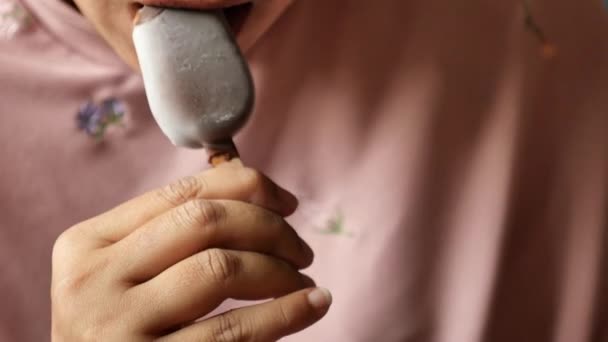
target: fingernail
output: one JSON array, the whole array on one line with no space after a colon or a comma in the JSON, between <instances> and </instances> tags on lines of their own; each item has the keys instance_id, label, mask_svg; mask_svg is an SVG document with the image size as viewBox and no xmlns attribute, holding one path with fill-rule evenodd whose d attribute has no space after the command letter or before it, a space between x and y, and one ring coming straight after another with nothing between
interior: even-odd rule
<instances>
[{"instance_id":1,"label":"fingernail","mask_svg":"<svg viewBox=\"0 0 608 342\"><path fill-rule=\"evenodd\" d=\"M308 301L314 308L319 309L325 309L331 305L332 301L332 296L329 290L322 288L317 288L313 290L308 294Z\"/></svg>"}]
</instances>

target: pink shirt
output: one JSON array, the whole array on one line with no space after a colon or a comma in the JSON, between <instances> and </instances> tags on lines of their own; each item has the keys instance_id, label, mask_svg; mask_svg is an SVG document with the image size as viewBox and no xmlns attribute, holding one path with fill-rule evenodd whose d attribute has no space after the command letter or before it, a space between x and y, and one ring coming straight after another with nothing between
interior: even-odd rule
<instances>
[{"instance_id":1,"label":"pink shirt","mask_svg":"<svg viewBox=\"0 0 608 342\"><path fill-rule=\"evenodd\" d=\"M513 341L601 341L608 338L608 200L608 14L599 1L534 0L535 16L559 51L553 59L542 59L536 38L525 27L520 2L364 0L339 1L307 0L296 2L249 55L259 95L253 119L237 140L246 164L260 169L299 196L302 206L290 220L316 251L316 261L308 273L334 293L334 305L324 321L285 341L436 341L440 342ZM147 110L140 80L118 60L82 18L55 0L22 0L37 22L13 39L0 40L0 277L0 341L38 341L48 339L50 322L48 295L51 245L62 230L148 190L205 168L202 152L175 149L161 134ZM95 104L113 98L127 106L122 126L111 127L100 144L76 128L76 115L84 102Z\"/></svg>"}]
</instances>

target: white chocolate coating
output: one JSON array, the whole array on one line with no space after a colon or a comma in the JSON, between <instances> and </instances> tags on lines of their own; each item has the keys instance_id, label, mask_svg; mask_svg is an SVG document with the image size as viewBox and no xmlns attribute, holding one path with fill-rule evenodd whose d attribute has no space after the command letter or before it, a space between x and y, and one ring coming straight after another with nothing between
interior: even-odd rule
<instances>
[{"instance_id":1,"label":"white chocolate coating","mask_svg":"<svg viewBox=\"0 0 608 342\"><path fill-rule=\"evenodd\" d=\"M232 137L245 123L250 113L254 98L254 90L249 69L229 29L221 11L209 11L205 12L171 9L165 9L149 20L144 20L135 26L133 36L150 108L161 129L175 145L197 148L229 141Z\"/></svg>"}]
</instances>

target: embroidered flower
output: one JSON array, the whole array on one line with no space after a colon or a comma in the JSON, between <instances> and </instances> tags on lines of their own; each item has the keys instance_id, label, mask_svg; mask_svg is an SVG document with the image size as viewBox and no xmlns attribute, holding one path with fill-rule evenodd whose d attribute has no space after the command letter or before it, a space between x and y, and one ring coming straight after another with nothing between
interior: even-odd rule
<instances>
[{"instance_id":1,"label":"embroidered flower","mask_svg":"<svg viewBox=\"0 0 608 342\"><path fill-rule=\"evenodd\" d=\"M88 134L88 135L97 139L102 139L108 127L119 124L121 124L125 114L125 107L122 102L114 98L110 98L98 104L91 101L88 102L83 105L78 112L76 119L78 128Z\"/></svg>"},{"instance_id":2,"label":"embroidered flower","mask_svg":"<svg viewBox=\"0 0 608 342\"><path fill-rule=\"evenodd\" d=\"M33 18L29 13L22 5L15 1L0 0L0 39L12 39L18 34L28 29L33 24Z\"/></svg>"},{"instance_id":3,"label":"embroidered flower","mask_svg":"<svg viewBox=\"0 0 608 342\"><path fill-rule=\"evenodd\" d=\"M337 211L333 216L328 219L325 225L324 229L321 230L321 233L332 235L344 235L349 233L345 229L345 225L344 223L345 219L343 214L341 211Z\"/></svg>"}]
</instances>

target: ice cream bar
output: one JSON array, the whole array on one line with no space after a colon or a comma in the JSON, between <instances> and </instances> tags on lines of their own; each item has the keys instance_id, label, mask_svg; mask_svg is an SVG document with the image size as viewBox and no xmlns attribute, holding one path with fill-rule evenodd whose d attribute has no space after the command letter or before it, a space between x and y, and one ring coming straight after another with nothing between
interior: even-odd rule
<instances>
[{"instance_id":1,"label":"ice cream bar","mask_svg":"<svg viewBox=\"0 0 608 342\"><path fill-rule=\"evenodd\" d=\"M193 148L205 148L214 153L235 153L232 137L245 124L251 111L254 98L254 89L248 66L241 53L221 10L205 11L197 11L177 9L167 9L145 6L136 15L133 36L135 46L151 111L161 129L175 145Z\"/></svg>"}]
</instances>

